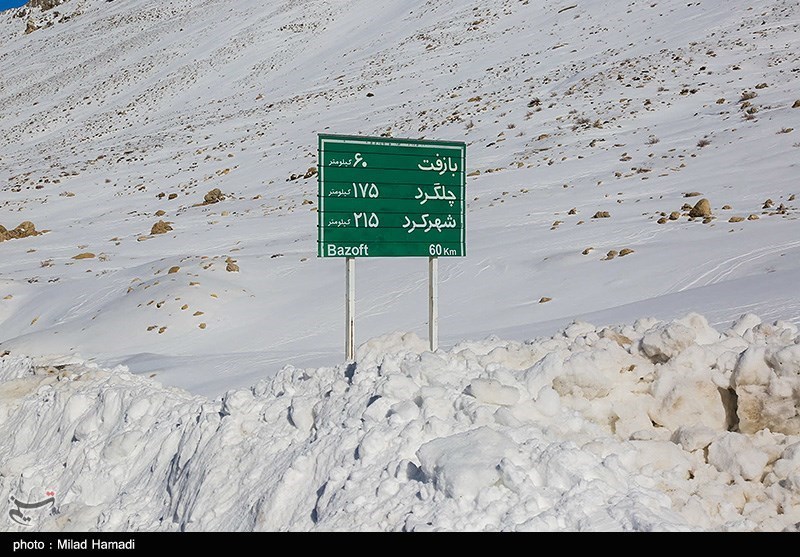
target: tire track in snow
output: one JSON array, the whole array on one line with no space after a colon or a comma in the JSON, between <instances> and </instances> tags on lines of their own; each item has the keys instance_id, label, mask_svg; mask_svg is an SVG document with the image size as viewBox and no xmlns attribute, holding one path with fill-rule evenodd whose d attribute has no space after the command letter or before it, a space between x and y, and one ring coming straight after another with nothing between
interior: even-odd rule
<instances>
[{"instance_id":1,"label":"tire track in snow","mask_svg":"<svg viewBox=\"0 0 800 557\"><path fill-rule=\"evenodd\" d=\"M683 279L674 284L665 292L667 294L681 291L700 286L705 286L717 283L727 278L736 270L742 266L780 251L794 248L800 246L800 241L795 241L777 245L771 248L759 248L747 252L724 260L716 264L714 267L691 280L682 284Z\"/></svg>"}]
</instances>

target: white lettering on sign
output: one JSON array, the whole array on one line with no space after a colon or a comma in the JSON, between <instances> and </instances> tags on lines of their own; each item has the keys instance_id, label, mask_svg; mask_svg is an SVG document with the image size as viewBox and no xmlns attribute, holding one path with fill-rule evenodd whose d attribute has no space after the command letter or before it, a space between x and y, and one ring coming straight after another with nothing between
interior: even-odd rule
<instances>
[{"instance_id":1,"label":"white lettering on sign","mask_svg":"<svg viewBox=\"0 0 800 557\"><path fill-rule=\"evenodd\" d=\"M364 227L373 228L377 228L379 225L379 219L376 213L353 213L355 221L356 228L360 227L360 221Z\"/></svg>"},{"instance_id":2,"label":"white lettering on sign","mask_svg":"<svg viewBox=\"0 0 800 557\"><path fill-rule=\"evenodd\" d=\"M430 159L423 159L422 163L418 164L418 169L425 171L434 171L441 175L447 172L455 173L458 169L458 164L453 161L451 157L446 157L446 163L444 158L440 158L437 152L435 164L428 161Z\"/></svg>"},{"instance_id":3,"label":"white lettering on sign","mask_svg":"<svg viewBox=\"0 0 800 557\"><path fill-rule=\"evenodd\" d=\"M349 189L342 189L344 188L336 190L331 190L329 193L330 196L341 197L346 196L350 196L351 192L352 191L348 188Z\"/></svg>"},{"instance_id":4,"label":"white lettering on sign","mask_svg":"<svg viewBox=\"0 0 800 557\"><path fill-rule=\"evenodd\" d=\"M363 158L362 153L355 153L354 157L346 159L345 158L337 159L331 159L329 162L329 166L334 167L352 167L354 168L358 166L367 167L367 162Z\"/></svg>"},{"instance_id":5,"label":"white lettering on sign","mask_svg":"<svg viewBox=\"0 0 800 557\"><path fill-rule=\"evenodd\" d=\"M405 222L402 227L408 229L408 233L414 232L418 228L422 229L426 233L433 229L441 232L443 228L457 228L457 222L452 215L448 215L444 221L438 217L429 220L430 214L421 214L421 222L417 222L412 220L405 214Z\"/></svg>"},{"instance_id":6,"label":"white lettering on sign","mask_svg":"<svg viewBox=\"0 0 800 557\"><path fill-rule=\"evenodd\" d=\"M348 159L333 159L328 162L331 167L348 167L352 166L353 162L352 158Z\"/></svg>"},{"instance_id":7,"label":"white lettering on sign","mask_svg":"<svg viewBox=\"0 0 800 557\"><path fill-rule=\"evenodd\" d=\"M444 247L440 244L429 244L429 252L430 256L438 256L445 255L447 256L452 255L456 255L457 253L455 249Z\"/></svg>"},{"instance_id":8,"label":"white lettering on sign","mask_svg":"<svg viewBox=\"0 0 800 557\"><path fill-rule=\"evenodd\" d=\"M419 204L422 205L430 200L444 200L448 201L450 206L453 206L456 196L452 190L447 191L446 187L436 183L434 186L434 193L431 195L423 191L422 187L418 187L418 194L414 199L422 199Z\"/></svg>"},{"instance_id":9,"label":"white lettering on sign","mask_svg":"<svg viewBox=\"0 0 800 557\"><path fill-rule=\"evenodd\" d=\"M368 256L369 245L363 243L358 246L338 246L334 244L327 244L327 257L345 256L348 257Z\"/></svg>"},{"instance_id":10,"label":"white lettering on sign","mask_svg":"<svg viewBox=\"0 0 800 557\"><path fill-rule=\"evenodd\" d=\"M365 198L367 197L372 198L379 198L379 188L373 183L357 183L353 182L354 194L355 197L359 197L359 191L360 193L360 197Z\"/></svg>"},{"instance_id":11,"label":"white lettering on sign","mask_svg":"<svg viewBox=\"0 0 800 557\"><path fill-rule=\"evenodd\" d=\"M338 219L338 220L334 218L329 220L328 225L330 227L336 226L337 227L349 227L351 223L351 220L349 219L346 220L342 218Z\"/></svg>"}]
</instances>

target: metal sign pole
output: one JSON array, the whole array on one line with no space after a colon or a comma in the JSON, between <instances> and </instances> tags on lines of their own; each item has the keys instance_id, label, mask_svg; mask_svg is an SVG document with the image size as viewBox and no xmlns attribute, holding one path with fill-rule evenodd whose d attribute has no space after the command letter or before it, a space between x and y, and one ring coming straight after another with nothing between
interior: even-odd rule
<instances>
[{"instance_id":1,"label":"metal sign pole","mask_svg":"<svg viewBox=\"0 0 800 557\"><path fill-rule=\"evenodd\" d=\"M346 361L354 361L354 339L355 317L355 258L349 256L346 260L346 282L345 337L345 351Z\"/></svg>"},{"instance_id":2,"label":"metal sign pole","mask_svg":"<svg viewBox=\"0 0 800 557\"><path fill-rule=\"evenodd\" d=\"M429 257L429 328L430 350L436 351L438 347L438 257Z\"/></svg>"}]
</instances>

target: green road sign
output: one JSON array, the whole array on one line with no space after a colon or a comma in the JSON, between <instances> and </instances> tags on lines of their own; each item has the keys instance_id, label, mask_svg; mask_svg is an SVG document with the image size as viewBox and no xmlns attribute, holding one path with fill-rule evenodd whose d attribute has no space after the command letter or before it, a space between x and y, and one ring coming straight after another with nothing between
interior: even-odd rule
<instances>
[{"instance_id":1,"label":"green road sign","mask_svg":"<svg viewBox=\"0 0 800 557\"><path fill-rule=\"evenodd\" d=\"M319 139L318 184L318 257L393 257L412 256L441 257L466 255L465 240L465 175L466 147L463 142L452 142L320 134Z\"/></svg>"}]
</instances>

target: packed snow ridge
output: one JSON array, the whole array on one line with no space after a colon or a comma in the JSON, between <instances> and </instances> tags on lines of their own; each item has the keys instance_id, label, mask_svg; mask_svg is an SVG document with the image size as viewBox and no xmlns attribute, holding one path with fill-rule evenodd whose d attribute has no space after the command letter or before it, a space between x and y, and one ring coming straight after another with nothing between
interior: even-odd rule
<instances>
[{"instance_id":1,"label":"packed snow ridge","mask_svg":"<svg viewBox=\"0 0 800 557\"><path fill-rule=\"evenodd\" d=\"M54 492L55 505L36 519L41 530L255 530L288 531L334 530L675 531L797 531L800 527L800 338L797 326L784 322L766 323L749 313L718 332L698 313L668 322L645 318L630 325L600 327L577 321L550 338L519 342L490 338L462 343L447 351L428 352L425 342L411 332L376 338L358 347L356 363L313 369L286 367L276 375L213 401L118 369L110 370L75 361L49 362L13 355L0 358L0 487L2 497L32 500Z\"/></svg>"}]
</instances>

